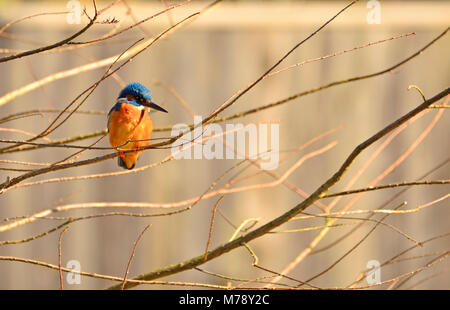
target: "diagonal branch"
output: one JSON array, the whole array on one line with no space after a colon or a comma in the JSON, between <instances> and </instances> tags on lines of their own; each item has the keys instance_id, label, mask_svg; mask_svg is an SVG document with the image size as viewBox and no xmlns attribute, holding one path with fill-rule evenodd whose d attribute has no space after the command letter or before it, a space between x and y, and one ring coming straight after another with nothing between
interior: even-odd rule
<instances>
[{"instance_id":1,"label":"diagonal branch","mask_svg":"<svg viewBox=\"0 0 450 310\"><path fill-rule=\"evenodd\" d=\"M203 120L201 124L205 124L214 118L220 113L232 105L241 97L249 91L262 80L268 75L290 55L299 47L307 41L314 36L324 28L342 13L354 4L360 0L354 0L346 6L337 13L331 18L329 19L317 29L309 35L306 38L299 42L292 48L282 57L263 74L241 92L235 96L232 100L221 105L216 110Z\"/></svg>"},{"instance_id":2,"label":"diagonal branch","mask_svg":"<svg viewBox=\"0 0 450 310\"><path fill-rule=\"evenodd\" d=\"M357 146L350 154L341 166L338 171L325 182L313 193L306 199L285 213L262 226L240 237L207 252L206 260L205 253L191 259L156 270L136 277L135 280L152 280L188 270L203 264L234 249L239 247L248 242L266 234L275 228L283 224L324 196L331 187L338 182L359 154L371 145L383 137L394 129L407 121L422 111L435 102L450 94L450 88L447 88L421 104L417 107L390 124ZM123 288L131 288L139 284L129 283ZM119 289L121 285L114 285L108 289Z\"/></svg>"},{"instance_id":3,"label":"diagonal branch","mask_svg":"<svg viewBox=\"0 0 450 310\"><path fill-rule=\"evenodd\" d=\"M328 198L338 196L349 195L358 193L378 190L392 188L408 186L419 185L427 185L446 184L450 184L450 179L445 179L447 180L428 180L420 181L406 182L394 183L376 186L371 186L364 188L357 189L339 192L327 194L323 195L322 198Z\"/></svg>"}]
</instances>

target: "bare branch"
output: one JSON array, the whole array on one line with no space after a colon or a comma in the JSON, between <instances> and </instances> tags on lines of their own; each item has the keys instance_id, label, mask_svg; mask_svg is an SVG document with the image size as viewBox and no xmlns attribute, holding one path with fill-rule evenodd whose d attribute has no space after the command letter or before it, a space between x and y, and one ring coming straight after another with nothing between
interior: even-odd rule
<instances>
[{"instance_id":1,"label":"bare branch","mask_svg":"<svg viewBox=\"0 0 450 310\"><path fill-rule=\"evenodd\" d=\"M450 184L450 180L424 180L426 181L421 181L405 182L386 184L387 185L372 186L364 188L346 191L334 193L326 194L321 198L328 198L332 197L345 195L349 195L357 193L372 191L383 189L393 188L406 186L421 185L429 185L446 184Z\"/></svg>"},{"instance_id":2,"label":"bare branch","mask_svg":"<svg viewBox=\"0 0 450 310\"><path fill-rule=\"evenodd\" d=\"M149 227L150 229L151 224L148 224L139 235L135 242L134 243L133 247L125 273L121 288L123 290L124 287L127 281L127 278L133 257L134 257L137 245L144 234L148 229Z\"/></svg>"},{"instance_id":3,"label":"bare branch","mask_svg":"<svg viewBox=\"0 0 450 310\"><path fill-rule=\"evenodd\" d=\"M98 16L98 12L95 8L95 12L94 16L87 25L76 33L71 36L53 44L35 49L24 52L18 53L0 58L0 63L1 63L31 55L36 54L56 48L61 46L67 44L73 40L78 37L90 28L95 22ZM95 0L93 0L94 5L95 7Z\"/></svg>"},{"instance_id":4,"label":"bare branch","mask_svg":"<svg viewBox=\"0 0 450 310\"><path fill-rule=\"evenodd\" d=\"M62 253L61 246L61 242L63 234L68 230L68 227L65 227L61 232L58 241L58 253L59 271L60 289L62 290L64 289L63 284L62 269L61 259Z\"/></svg>"}]
</instances>

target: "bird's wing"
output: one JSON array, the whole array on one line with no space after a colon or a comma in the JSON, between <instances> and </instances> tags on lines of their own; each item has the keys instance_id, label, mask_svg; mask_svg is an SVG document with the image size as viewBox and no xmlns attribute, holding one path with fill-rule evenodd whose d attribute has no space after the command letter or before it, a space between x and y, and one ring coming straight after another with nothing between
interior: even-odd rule
<instances>
[{"instance_id":1,"label":"bird's wing","mask_svg":"<svg viewBox=\"0 0 450 310\"><path fill-rule=\"evenodd\" d=\"M121 106L123 102L127 102L127 100L123 98L119 98L116 103L110 110L108 113L107 120L107 128L109 128L110 117L112 112L115 111L119 111Z\"/></svg>"}]
</instances>

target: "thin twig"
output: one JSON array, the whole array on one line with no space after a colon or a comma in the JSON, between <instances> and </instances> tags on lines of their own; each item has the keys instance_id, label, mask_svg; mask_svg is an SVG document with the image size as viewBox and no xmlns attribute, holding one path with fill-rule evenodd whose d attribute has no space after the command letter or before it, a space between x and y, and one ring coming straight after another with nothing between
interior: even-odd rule
<instances>
[{"instance_id":1,"label":"thin twig","mask_svg":"<svg viewBox=\"0 0 450 310\"><path fill-rule=\"evenodd\" d=\"M66 14L69 12L45 12L43 13L39 13L22 17L15 20L9 22L1 28L0 29L0 34L2 33L8 28L14 24L15 24L24 20L29 19L34 17L50 15L57 15Z\"/></svg>"},{"instance_id":2,"label":"thin twig","mask_svg":"<svg viewBox=\"0 0 450 310\"><path fill-rule=\"evenodd\" d=\"M127 277L129 272L129 269L131 265L131 263L135 254L136 249L137 245L144 234L149 227L150 229L151 224L148 224L142 231L134 243L132 251L130 256L122 283L121 290L123 290L125 285L127 281Z\"/></svg>"},{"instance_id":3,"label":"thin twig","mask_svg":"<svg viewBox=\"0 0 450 310\"><path fill-rule=\"evenodd\" d=\"M224 197L224 195L221 195L215 204L212 211L212 215L209 230L208 239L206 245L205 251L205 255L204 259L206 260L207 259L207 255L209 248L210 243L212 236L212 232L214 224L215 214L220 202Z\"/></svg>"},{"instance_id":4,"label":"thin twig","mask_svg":"<svg viewBox=\"0 0 450 310\"><path fill-rule=\"evenodd\" d=\"M372 186L364 188L352 190L333 193L327 194L326 194L321 198L328 198L338 196L349 195L357 193L372 191L373 191L390 188L403 187L405 186L424 185L450 184L450 180L448 179L446 180L427 180L421 181L405 182L386 184L387 185Z\"/></svg>"},{"instance_id":5,"label":"thin twig","mask_svg":"<svg viewBox=\"0 0 450 310\"><path fill-rule=\"evenodd\" d=\"M59 271L60 289L63 290L64 290L63 284L62 269L61 256L62 258L61 242L63 234L68 230L68 226L66 226L61 232L59 236L58 243L58 253Z\"/></svg>"}]
</instances>

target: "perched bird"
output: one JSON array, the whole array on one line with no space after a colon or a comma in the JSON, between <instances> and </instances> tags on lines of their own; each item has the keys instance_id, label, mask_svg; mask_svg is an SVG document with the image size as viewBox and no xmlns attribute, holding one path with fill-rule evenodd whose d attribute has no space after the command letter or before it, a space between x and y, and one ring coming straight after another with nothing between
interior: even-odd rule
<instances>
[{"instance_id":1,"label":"perched bird","mask_svg":"<svg viewBox=\"0 0 450 310\"><path fill-rule=\"evenodd\" d=\"M148 146L150 143L150 139L153 129L153 124L150 115L150 108L168 113L165 109L152 102L152 96L148 88L136 82L127 85L119 94L117 101L108 114L108 121L107 125L109 136L109 140L112 147L119 147L118 165L126 169L133 169L139 156L144 150L136 151L137 148ZM123 152L126 150L135 150L132 152Z\"/></svg>"}]
</instances>

